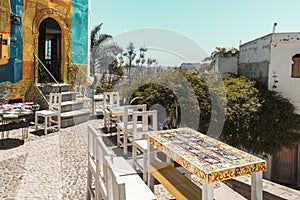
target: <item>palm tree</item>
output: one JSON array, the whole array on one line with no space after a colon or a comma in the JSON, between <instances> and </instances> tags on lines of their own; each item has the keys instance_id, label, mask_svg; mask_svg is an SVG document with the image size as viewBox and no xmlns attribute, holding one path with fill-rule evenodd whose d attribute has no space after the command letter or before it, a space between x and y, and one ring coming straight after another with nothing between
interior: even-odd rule
<instances>
[{"instance_id":1,"label":"palm tree","mask_svg":"<svg viewBox=\"0 0 300 200\"><path fill-rule=\"evenodd\" d=\"M95 66L94 61L96 56L96 51L95 51L97 48L98 47L105 42L110 39L112 39L112 36L108 34L104 34L100 33L103 23L100 23L100 24L94 27L91 32L91 50L90 48L92 58L95 58L93 59L91 59L91 73L95 78L94 73L95 75Z\"/></svg>"},{"instance_id":2,"label":"palm tree","mask_svg":"<svg viewBox=\"0 0 300 200\"><path fill-rule=\"evenodd\" d=\"M91 32L91 50L92 50L101 44L109 39L113 38L112 37L111 35L107 34L102 34L100 33L102 25L104 24L102 23L94 27L92 31Z\"/></svg>"},{"instance_id":3,"label":"palm tree","mask_svg":"<svg viewBox=\"0 0 300 200\"><path fill-rule=\"evenodd\" d=\"M239 51L235 48L226 49L225 47L216 47L216 48L211 54L211 60L213 60L218 54L225 57L230 56L236 55Z\"/></svg>"}]
</instances>

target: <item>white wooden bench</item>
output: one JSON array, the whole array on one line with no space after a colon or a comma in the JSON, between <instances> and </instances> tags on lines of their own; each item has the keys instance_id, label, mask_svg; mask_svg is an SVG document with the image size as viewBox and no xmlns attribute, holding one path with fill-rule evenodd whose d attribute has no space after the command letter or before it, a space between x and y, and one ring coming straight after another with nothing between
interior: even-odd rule
<instances>
[{"instance_id":1,"label":"white wooden bench","mask_svg":"<svg viewBox=\"0 0 300 200\"><path fill-rule=\"evenodd\" d=\"M157 199L157 198L147 185L142 180L139 175L135 174L127 175L123 175L119 173L116 173L115 168L116 167L120 169L121 167L120 165L113 160L111 156L106 156L105 158L107 165L104 166L107 167L107 187L108 189L107 196L109 200L152 200Z\"/></svg>"},{"instance_id":2,"label":"white wooden bench","mask_svg":"<svg viewBox=\"0 0 300 200\"><path fill-rule=\"evenodd\" d=\"M202 190L193 182L183 174L175 168L173 163L169 162L155 162L150 164L150 171L151 175L163 185L176 199L185 200L201 200L202 198Z\"/></svg>"},{"instance_id":3,"label":"white wooden bench","mask_svg":"<svg viewBox=\"0 0 300 200\"><path fill-rule=\"evenodd\" d=\"M132 174L136 174L136 172L124 158L120 157L114 157L113 154L107 147L103 141L102 137L103 133L98 131L90 125L88 125L88 161L87 184L87 199L107 199L107 176L104 157L109 156L113 158L114 162L119 164L114 169L115 173L122 175ZM94 188L93 186L92 181L94 180Z\"/></svg>"}]
</instances>

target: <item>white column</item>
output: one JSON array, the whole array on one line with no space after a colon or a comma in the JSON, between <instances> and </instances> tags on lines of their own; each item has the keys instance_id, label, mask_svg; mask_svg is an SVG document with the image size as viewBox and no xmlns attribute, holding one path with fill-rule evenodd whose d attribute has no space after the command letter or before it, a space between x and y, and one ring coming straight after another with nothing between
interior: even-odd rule
<instances>
[{"instance_id":1,"label":"white column","mask_svg":"<svg viewBox=\"0 0 300 200\"><path fill-rule=\"evenodd\" d=\"M263 175L262 172L258 172L256 173L251 175L251 200L262 200L263 198L263 190L262 179Z\"/></svg>"}]
</instances>

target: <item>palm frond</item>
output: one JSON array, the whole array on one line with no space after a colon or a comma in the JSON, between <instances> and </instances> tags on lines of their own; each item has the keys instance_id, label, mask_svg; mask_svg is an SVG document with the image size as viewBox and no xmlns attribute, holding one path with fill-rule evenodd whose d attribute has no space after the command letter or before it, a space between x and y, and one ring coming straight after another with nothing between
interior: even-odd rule
<instances>
[{"instance_id":1,"label":"palm frond","mask_svg":"<svg viewBox=\"0 0 300 200\"><path fill-rule=\"evenodd\" d=\"M112 38L112 36L108 34L102 34L100 33L102 25L104 24L102 23L100 23L100 24L94 27L91 32L91 47L92 49L98 46L104 42L105 41Z\"/></svg>"}]
</instances>

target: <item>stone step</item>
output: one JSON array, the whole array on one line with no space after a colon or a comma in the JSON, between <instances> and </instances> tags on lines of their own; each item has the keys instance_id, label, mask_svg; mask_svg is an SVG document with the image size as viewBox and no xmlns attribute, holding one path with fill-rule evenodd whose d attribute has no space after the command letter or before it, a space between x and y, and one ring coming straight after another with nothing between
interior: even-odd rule
<instances>
[{"instance_id":1,"label":"stone step","mask_svg":"<svg viewBox=\"0 0 300 200\"><path fill-rule=\"evenodd\" d=\"M55 84L40 84L39 82L38 86L40 90L41 90L44 95L48 95L52 92L53 93L63 92L67 92L70 91L70 85L68 84L63 83Z\"/></svg>"},{"instance_id":2,"label":"stone step","mask_svg":"<svg viewBox=\"0 0 300 200\"><path fill-rule=\"evenodd\" d=\"M83 102L77 101L65 101L61 103L61 112L63 112L61 113L75 110L79 110L83 108Z\"/></svg>"},{"instance_id":3,"label":"stone step","mask_svg":"<svg viewBox=\"0 0 300 200\"><path fill-rule=\"evenodd\" d=\"M76 92L63 92L61 93L62 95L62 102L69 101L75 101L76 99Z\"/></svg>"},{"instance_id":4,"label":"stone step","mask_svg":"<svg viewBox=\"0 0 300 200\"><path fill-rule=\"evenodd\" d=\"M90 118L90 111L85 109L79 109L81 110L77 110L66 112L61 113L61 127L64 128L68 127L85 122L89 120Z\"/></svg>"},{"instance_id":5,"label":"stone step","mask_svg":"<svg viewBox=\"0 0 300 200\"><path fill-rule=\"evenodd\" d=\"M53 91L67 92L70 91L70 85L68 84L62 83L58 83L60 84L53 84L52 87Z\"/></svg>"}]
</instances>

